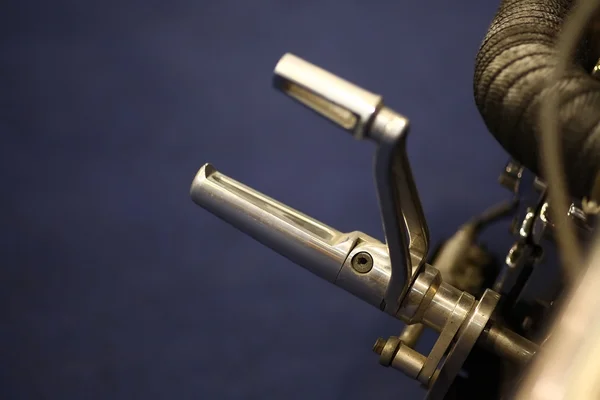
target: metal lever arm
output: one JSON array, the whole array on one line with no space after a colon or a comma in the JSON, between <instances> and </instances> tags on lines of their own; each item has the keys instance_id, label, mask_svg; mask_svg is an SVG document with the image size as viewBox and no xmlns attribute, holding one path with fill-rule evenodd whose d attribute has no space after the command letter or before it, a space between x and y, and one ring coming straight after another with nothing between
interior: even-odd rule
<instances>
[{"instance_id":1,"label":"metal lever arm","mask_svg":"<svg viewBox=\"0 0 600 400\"><path fill-rule=\"evenodd\" d=\"M383 106L381 96L369 92L291 54L286 54L281 58L274 71L274 86L289 96L353 134L357 139L368 138L376 142L378 146L375 156L375 174L383 226L392 267L391 278L386 293L386 311L392 315L397 312L408 289L424 264L428 251L429 233L411 171L406 151L406 139L409 124L406 118Z\"/></svg>"},{"instance_id":2,"label":"metal lever arm","mask_svg":"<svg viewBox=\"0 0 600 400\"><path fill-rule=\"evenodd\" d=\"M205 164L198 172L191 186L191 197L194 202L275 251L311 272L360 298L376 307L381 308L390 275L390 267L386 246L372 237L360 232L342 233L219 172L210 164ZM364 261L362 265L356 265L356 261Z\"/></svg>"}]
</instances>

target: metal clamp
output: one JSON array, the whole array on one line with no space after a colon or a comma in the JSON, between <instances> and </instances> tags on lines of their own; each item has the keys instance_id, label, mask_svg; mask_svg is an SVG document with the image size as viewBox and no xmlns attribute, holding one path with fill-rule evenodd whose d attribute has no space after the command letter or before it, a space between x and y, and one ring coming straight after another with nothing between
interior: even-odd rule
<instances>
[{"instance_id":1,"label":"metal clamp","mask_svg":"<svg viewBox=\"0 0 600 400\"><path fill-rule=\"evenodd\" d=\"M382 97L367 91L291 54L285 54L274 69L274 86L289 96L351 133L356 139L368 138L379 144L375 156L375 176L382 220L392 268L391 278L387 288L385 310L392 315L396 314L409 287L424 264L429 249L429 233L406 153L406 140L409 124L406 118L383 106Z\"/></svg>"}]
</instances>

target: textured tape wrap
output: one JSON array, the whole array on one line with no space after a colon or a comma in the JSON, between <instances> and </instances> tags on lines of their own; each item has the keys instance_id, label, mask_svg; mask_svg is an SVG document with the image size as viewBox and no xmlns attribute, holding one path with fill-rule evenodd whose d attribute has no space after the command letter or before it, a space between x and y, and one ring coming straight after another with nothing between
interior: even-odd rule
<instances>
[{"instance_id":1,"label":"textured tape wrap","mask_svg":"<svg viewBox=\"0 0 600 400\"><path fill-rule=\"evenodd\" d=\"M538 119L541 101L546 96L556 96L559 100L559 120L562 127L561 133L566 173L571 194L578 197L590 197L600 169L600 83L590 76L586 69L590 67L585 51L581 51L576 62L569 68L565 77L551 87L547 87L548 79L558 58L554 46L562 24L572 4L571 0L504 0L501 4L477 56L474 80L474 93L477 106L488 128L498 141L513 157L535 173L541 174L537 141L538 129Z\"/></svg>"}]
</instances>

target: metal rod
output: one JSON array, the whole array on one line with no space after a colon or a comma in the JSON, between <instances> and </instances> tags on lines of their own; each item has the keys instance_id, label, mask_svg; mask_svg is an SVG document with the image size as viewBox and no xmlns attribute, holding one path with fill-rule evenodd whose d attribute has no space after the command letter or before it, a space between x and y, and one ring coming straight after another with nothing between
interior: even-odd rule
<instances>
[{"instance_id":1,"label":"metal rod","mask_svg":"<svg viewBox=\"0 0 600 400\"><path fill-rule=\"evenodd\" d=\"M399 338L403 343L412 348L416 345L425 328L424 324L418 323L410 325L406 326L399 337Z\"/></svg>"},{"instance_id":2,"label":"metal rod","mask_svg":"<svg viewBox=\"0 0 600 400\"><path fill-rule=\"evenodd\" d=\"M351 133L359 140L366 135L368 126L380 105L382 100L381 96L370 92L288 52L279 61L274 70L273 85L277 89Z\"/></svg>"},{"instance_id":3,"label":"metal rod","mask_svg":"<svg viewBox=\"0 0 600 400\"><path fill-rule=\"evenodd\" d=\"M351 235L342 233L230 178L220 173L211 164L206 164L198 172L192 184L190 192L194 202L280 254L330 282L334 282L356 239Z\"/></svg>"},{"instance_id":4,"label":"metal rod","mask_svg":"<svg viewBox=\"0 0 600 400\"><path fill-rule=\"evenodd\" d=\"M534 343L528 340L505 327L498 325L492 325L489 329L485 329L480 337L479 342L483 347L504 358L518 364L525 364L529 362L538 351L538 346Z\"/></svg>"},{"instance_id":5,"label":"metal rod","mask_svg":"<svg viewBox=\"0 0 600 400\"><path fill-rule=\"evenodd\" d=\"M308 270L379 308L390 279L391 272L390 261L386 246L380 242L360 232L342 233L241 183L220 173L211 164L206 164L197 173L190 190L193 201L268 247ZM427 326L440 332L453 311L462 291L442 282L424 306L422 318L414 322L422 322ZM482 342L496 353L517 360L524 360L534 353L528 341L509 331L491 329ZM427 287L414 292L416 303L421 303L421 299L427 297ZM415 324L409 336L417 337L418 331L423 328ZM402 311L411 314L408 308ZM438 271L428 266L431 271Z\"/></svg>"}]
</instances>

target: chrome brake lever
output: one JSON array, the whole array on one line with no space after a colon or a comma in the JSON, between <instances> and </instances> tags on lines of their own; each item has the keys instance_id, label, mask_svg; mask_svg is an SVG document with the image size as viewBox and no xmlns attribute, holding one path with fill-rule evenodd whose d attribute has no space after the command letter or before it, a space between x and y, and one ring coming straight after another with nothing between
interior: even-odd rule
<instances>
[{"instance_id":1,"label":"chrome brake lever","mask_svg":"<svg viewBox=\"0 0 600 400\"><path fill-rule=\"evenodd\" d=\"M370 139L377 144L374 168L381 214L391 265L391 275L385 298L385 310L392 315L396 314L409 288L425 263L429 246L429 234L428 229L412 174L406 151L406 139L409 128L408 120L383 105L381 96L371 93L289 53L281 58L275 69L273 82L275 87L294 99L353 134L356 139Z\"/></svg>"}]
</instances>

